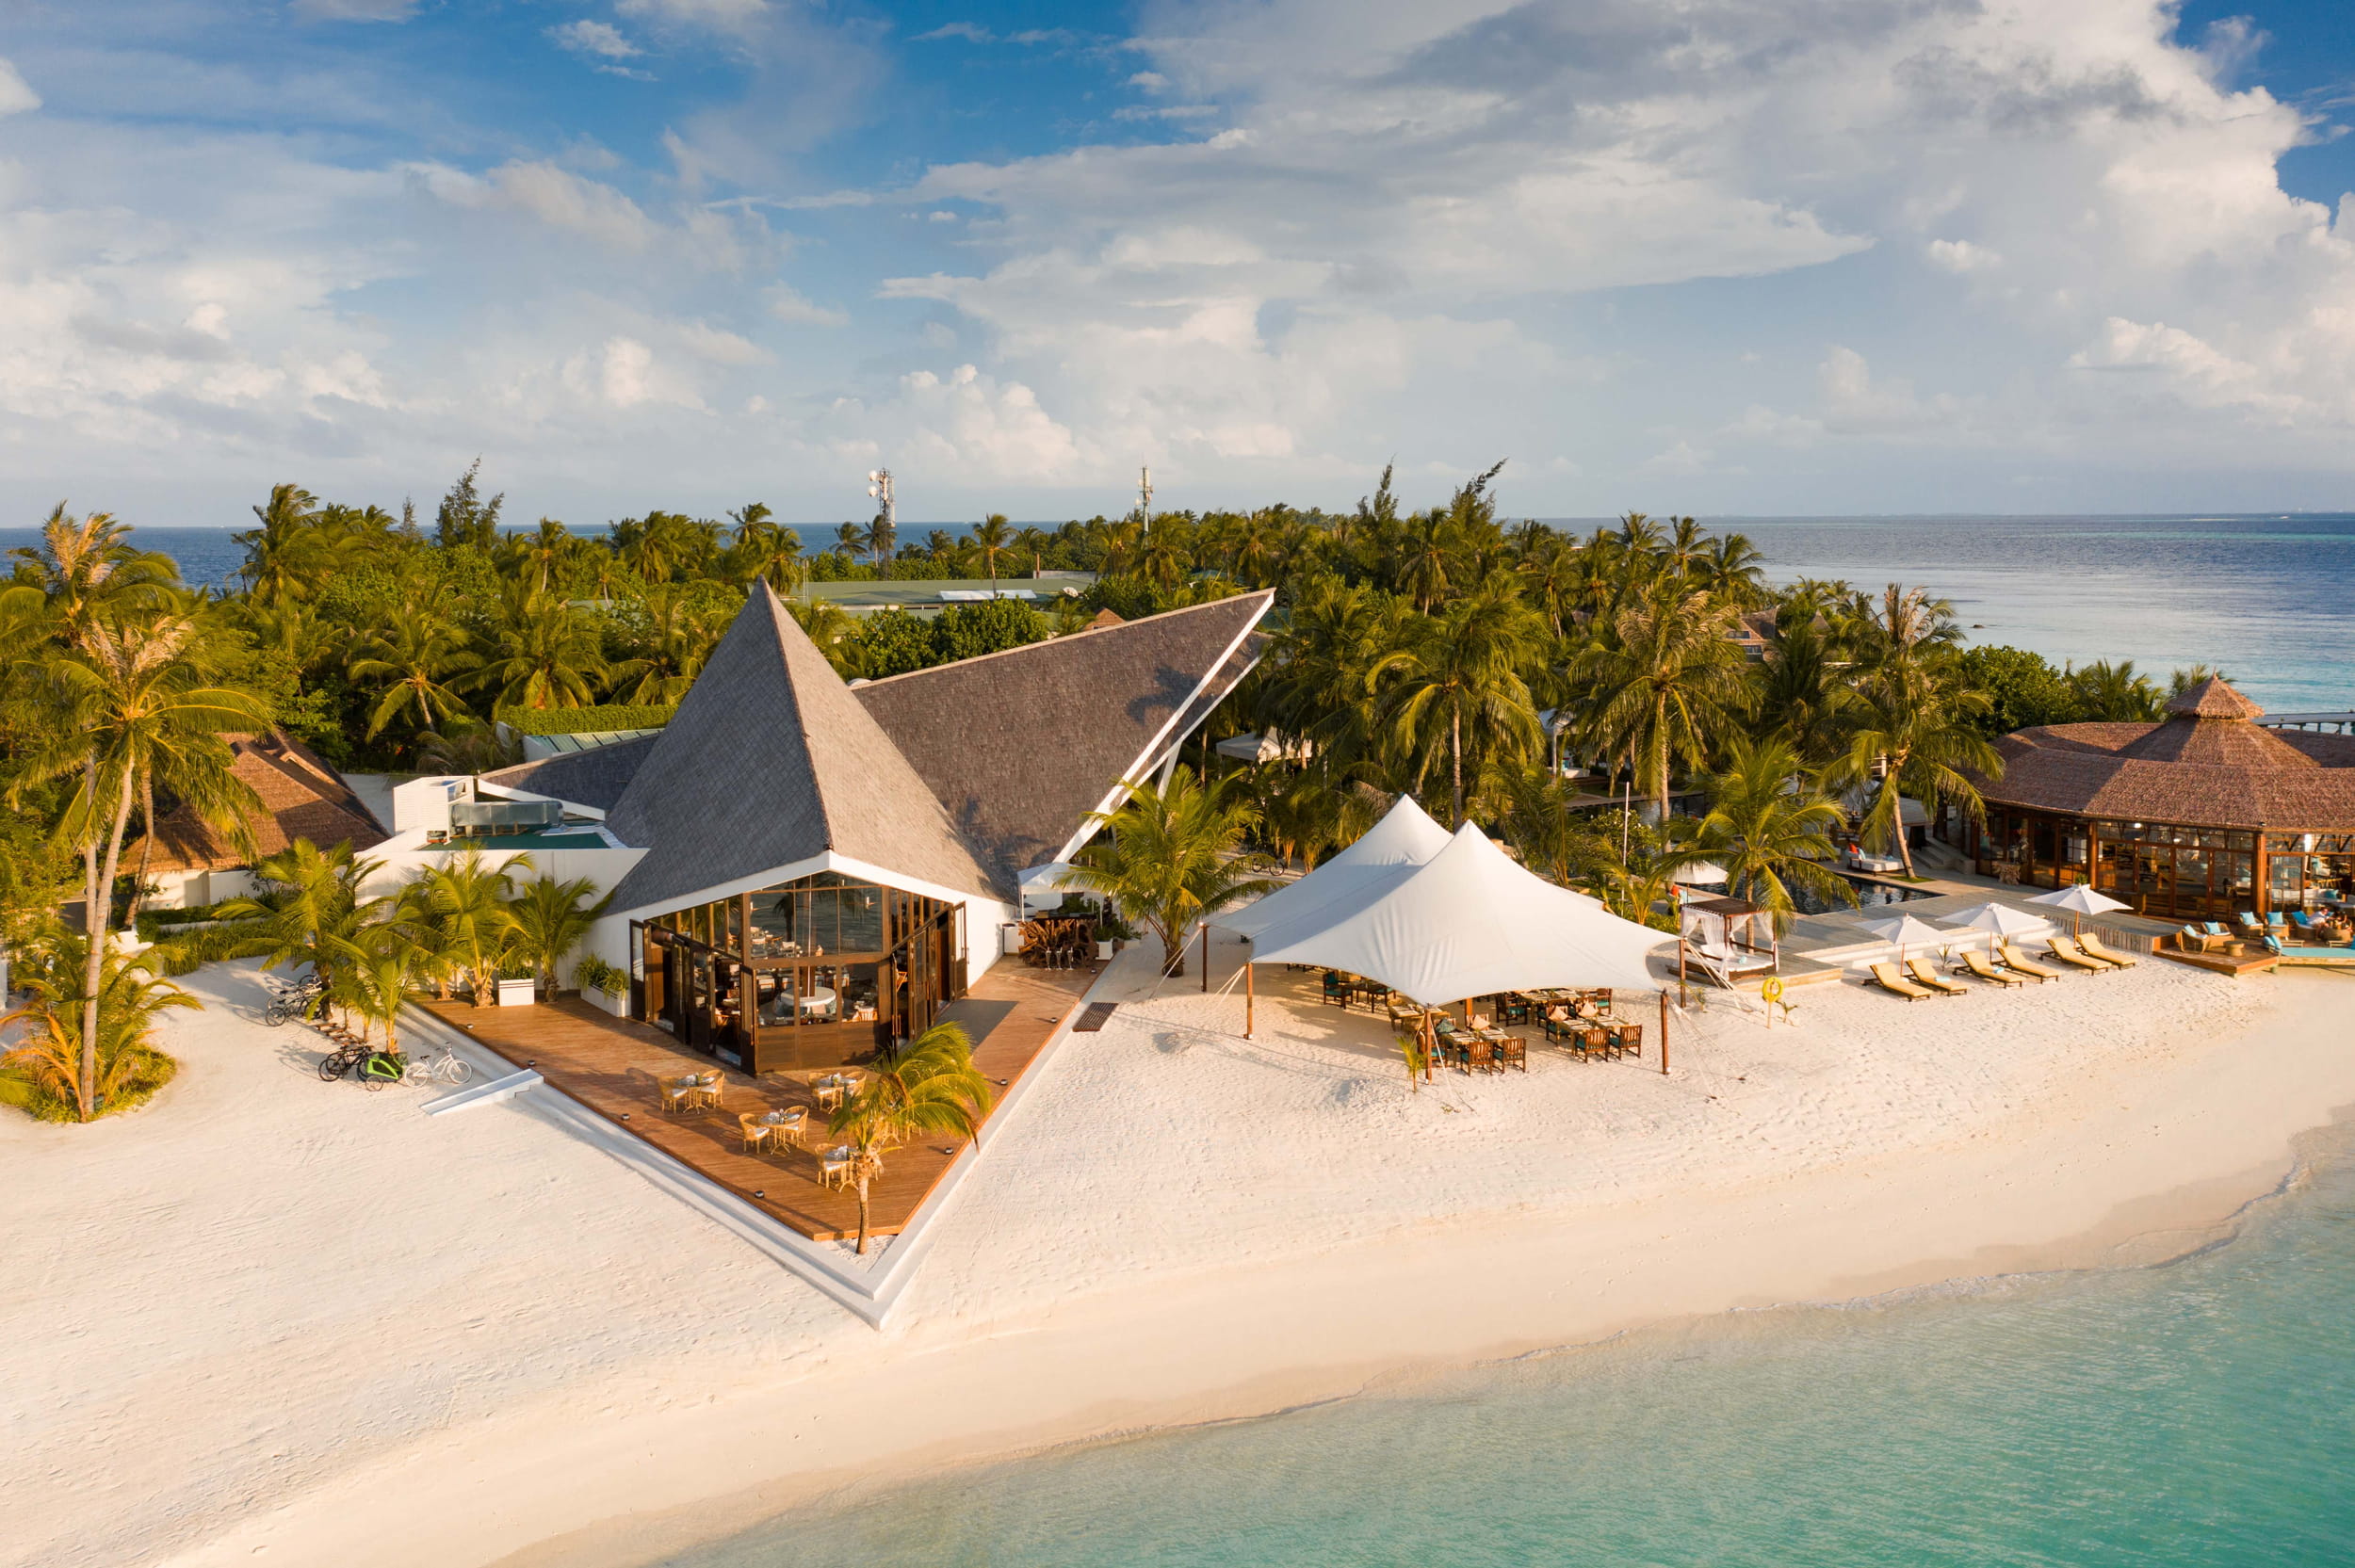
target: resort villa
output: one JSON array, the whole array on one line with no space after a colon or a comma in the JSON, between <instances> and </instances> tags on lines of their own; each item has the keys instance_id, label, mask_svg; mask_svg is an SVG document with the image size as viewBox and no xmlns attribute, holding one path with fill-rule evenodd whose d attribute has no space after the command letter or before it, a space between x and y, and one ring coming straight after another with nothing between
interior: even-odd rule
<instances>
[{"instance_id":1,"label":"resort villa","mask_svg":"<svg viewBox=\"0 0 2355 1568\"><path fill-rule=\"evenodd\" d=\"M1964 845L1977 872L2048 889L2085 883L2152 917L2230 920L2241 913L2307 913L2344 902L2355 889L2355 736L2265 728L2263 709L2219 679L2209 679L2169 703L2159 723L2087 722L2027 729L1997 743L2006 764L2002 778L1983 784L1986 822L1964 829Z\"/></svg>"},{"instance_id":2,"label":"resort villa","mask_svg":"<svg viewBox=\"0 0 2355 1568\"><path fill-rule=\"evenodd\" d=\"M333 767L283 731L225 736L233 755L232 775L253 791L263 809L250 819L251 856L184 803L161 814L151 835L127 845L122 861L126 871L144 869L153 891L148 903L154 908L192 908L243 896L254 890L251 862L283 850L299 838L322 846L349 844L357 851L371 851L389 836L368 806Z\"/></svg>"},{"instance_id":3,"label":"resort villa","mask_svg":"<svg viewBox=\"0 0 2355 1568\"><path fill-rule=\"evenodd\" d=\"M1166 776L1183 744L1256 663L1271 593L1252 593L872 682L847 685L765 584L755 590L667 725L658 732L464 778L417 780L395 791L396 837L379 849L387 881L473 846L492 857L529 851L538 873L591 879L612 901L584 948L630 976L617 1009L748 1075L864 1061L921 1031L1001 953L1000 929L1020 919L1023 873L1069 859L1131 784Z\"/></svg>"}]
</instances>

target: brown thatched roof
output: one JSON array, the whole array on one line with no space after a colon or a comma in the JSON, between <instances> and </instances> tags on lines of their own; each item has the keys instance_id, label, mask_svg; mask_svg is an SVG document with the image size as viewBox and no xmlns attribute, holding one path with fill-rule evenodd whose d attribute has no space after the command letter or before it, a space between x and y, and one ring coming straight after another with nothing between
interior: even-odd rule
<instances>
[{"instance_id":1,"label":"brown thatched roof","mask_svg":"<svg viewBox=\"0 0 2355 1568\"><path fill-rule=\"evenodd\" d=\"M300 837L325 849L347 843L361 851L382 843L389 834L336 770L290 736L275 733L224 736L234 754L232 773L256 792L265 813L250 823L257 859L283 850ZM153 855L145 864L149 874L236 868L252 860L184 805L163 811L154 829ZM144 837L125 848L122 863L126 871L138 871L148 846Z\"/></svg>"},{"instance_id":2,"label":"brown thatched roof","mask_svg":"<svg viewBox=\"0 0 2355 1568\"><path fill-rule=\"evenodd\" d=\"M1240 682L1259 655L1258 625L1274 600L1261 590L869 683L852 693L888 733L994 871L1006 878L1055 858L1127 780L1139 779Z\"/></svg>"},{"instance_id":3,"label":"brown thatched roof","mask_svg":"<svg viewBox=\"0 0 2355 1568\"><path fill-rule=\"evenodd\" d=\"M993 883L922 781L765 583L759 583L671 719L652 744L608 816L608 826L623 842L649 849L616 888L615 908L626 911L671 905L710 888L832 852L958 892L1005 897L1011 892Z\"/></svg>"},{"instance_id":4,"label":"brown thatched roof","mask_svg":"<svg viewBox=\"0 0 2355 1568\"><path fill-rule=\"evenodd\" d=\"M2039 727L2016 733L1996 743L2006 763L2002 780L1981 786L1990 802L2096 817L2198 826L2289 831L2355 831L2355 737L2268 731L2249 721L2264 711L2220 680L2209 680L2168 703L2167 720L2156 724L2103 722Z\"/></svg>"}]
</instances>

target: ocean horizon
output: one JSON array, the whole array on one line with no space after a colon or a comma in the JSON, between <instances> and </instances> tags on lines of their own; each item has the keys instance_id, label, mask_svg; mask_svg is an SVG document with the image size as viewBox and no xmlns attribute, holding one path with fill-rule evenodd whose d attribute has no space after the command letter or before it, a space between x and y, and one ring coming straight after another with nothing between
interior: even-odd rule
<instances>
[{"instance_id":1,"label":"ocean horizon","mask_svg":"<svg viewBox=\"0 0 2355 1568\"><path fill-rule=\"evenodd\" d=\"M1763 554L1769 577L1780 585L1804 577L1843 579L1873 590L1890 582L1925 587L1951 600L1972 641L2030 648L2057 662L2127 659L2162 681L2172 669L2202 663L2220 669L2251 697L2274 712L2355 709L2348 654L2355 649L2355 512L1983 516L1706 517L1710 528L1746 532ZM222 584L233 580L241 555L224 528L144 528L138 538L175 556L191 583ZM901 539L918 539L936 528L963 537L973 524L901 523ZM39 537L32 528L0 528L0 549L29 545ZM1605 517L1542 520L1581 532L1616 521ZM804 526L805 546L821 548L825 539Z\"/></svg>"}]
</instances>

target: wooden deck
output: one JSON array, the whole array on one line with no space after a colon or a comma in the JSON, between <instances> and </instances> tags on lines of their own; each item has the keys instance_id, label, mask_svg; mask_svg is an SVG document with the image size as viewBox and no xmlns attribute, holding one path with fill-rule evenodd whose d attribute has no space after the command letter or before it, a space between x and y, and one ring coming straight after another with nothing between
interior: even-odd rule
<instances>
[{"instance_id":1,"label":"wooden deck","mask_svg":"<svg viewBox=\"0 0 2355 1568\"><path fill-rule=\"evenodd\" d=\"M817 1069L750 1077L676 1043L669 1033L619 1018L568 996L548 1005L503 1009L424 1000L425 1010L520 1067L532 1064L547 1084L814 1240L844 1239L856 1234L856 1194L820 1188L817 1150L830 1144L807 1085ZM974 1060L999 1095L1031 1067L1048 1040L1077 1007L1095 978L1091 970L1035 971L1010 958L996 965L941 1016L964 1024L974 1040ZM942 1136L890 1152L871 1190L871 1235L898 1235L951 1163L964 1142ZM741 1150L738 1115L798 1105L812 1108L802 1142L757 1154ZM724 1074L719 1107L665 1115L659 1107L656 1078L716 1068Z\"/></svg>"},{"instance_id":2,"label":"wooden deck","mask_svg":"<svg viewBox=\"0 0 2355 1568\"><path fill-rule=\"evenodd\" d=\"M2281 958L2262 950L2234 952L2220 951L2201 952L2180 949L2168 944L2153 948L2154 956L2203 970L2236 977L2251 974L2272 972L2284 962Z\"/></svg>"}]
</instances>

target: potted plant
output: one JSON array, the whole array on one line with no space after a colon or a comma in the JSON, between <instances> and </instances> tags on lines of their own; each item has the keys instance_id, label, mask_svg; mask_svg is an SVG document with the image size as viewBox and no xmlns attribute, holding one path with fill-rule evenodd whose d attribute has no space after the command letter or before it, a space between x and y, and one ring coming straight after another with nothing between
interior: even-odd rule
<instances>
[{"instance_id":1,"label":"potted plant","mask_svg":"<svg viewBox=\"0 0 2355 1568\"><path fill-rule=\"evenodd\" d=\"M584 1000L617 1016L625 1015L627 1006L628 978L625 972L593 954L582 958L574 967L573 978Z\"/></svg>"}]
</instances>

